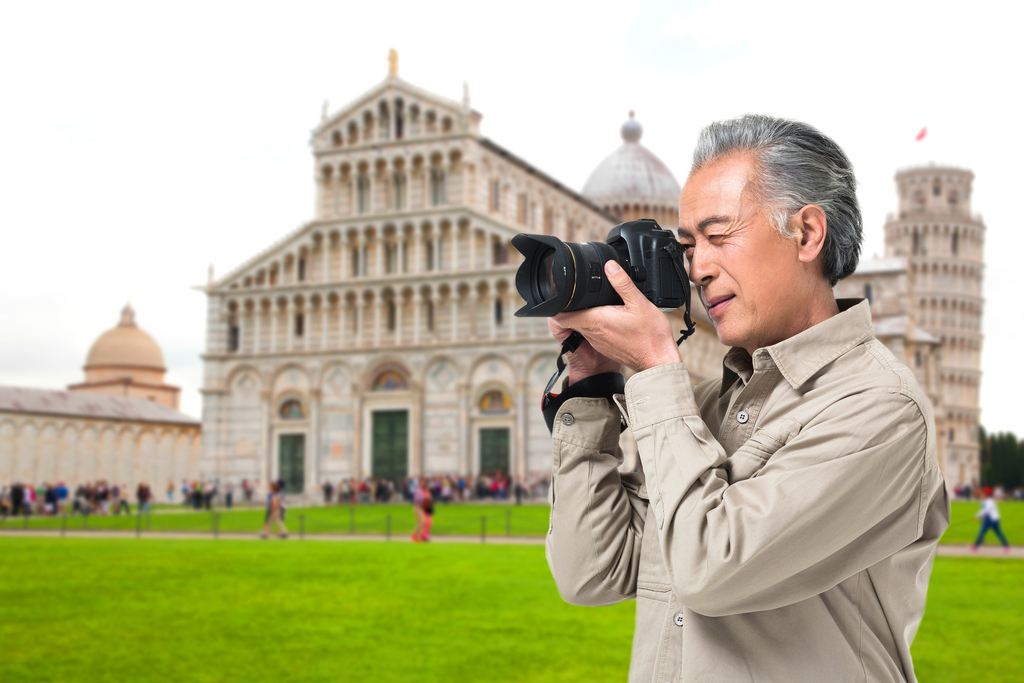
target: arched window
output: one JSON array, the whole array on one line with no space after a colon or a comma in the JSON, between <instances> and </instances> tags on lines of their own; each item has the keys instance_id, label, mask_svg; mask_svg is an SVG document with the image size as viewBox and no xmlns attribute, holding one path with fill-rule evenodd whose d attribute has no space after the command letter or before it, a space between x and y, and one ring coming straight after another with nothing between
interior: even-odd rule
<instances>
[{"instance_id":1,"label":"arched window","mask_svg":"<svg viewBox=\"0 0 1024 683\"><path fill-rule=\"evenodd\" d=\"M958 254L958 232L954 231L952 236L951 247L951 252L954 256Z\"/></svg>"},{"instance_id":2,"label":"arched window","mask_svg":"<svg viewBox=\"0 0 1024 683\"><path fill-rule=\"evenodd\" d=\"M431 239L426 242L426 268L428 271L436 269L435 268L434 242Z\"/></svg>"},{"instance_id":3,"label":"arched window","mask_svg":"<svg viewBox=\"0 0 1024 683\"><path fill-rule=\"evenodd\" d=\"M332 134L332 144L337 147L342 145L342 135L340 131L335 130Z\"/></svg>"},{"instance_id":4,"label":"arched window","mask_svg":"<svg viewBox=\"0 0 1024 683\"><path fill-rule=\"evenodd\" d=\"M388 331L394 332L396 328L397 309L393 300L388 300L386 304L387 316L387 325Z\"/></svg>"},{"instance_id":5,"label":"arched window","mask_svg":"<svg viewBox=\"0 0 1024 683\"><path fill-rule=\"evenodd\" d=\"M481 413L488 414L507 414L510 410L510 400L507 394L499 390L491 390L482 397L479 405Z\"/></svg>"},{"instance_id":6,"label":"arched window","mask_svg":"<svg viewBox=\"0 0 1024 683\"><path fill-rule=\"evenodd\" d=\"M228 335L228 352L238 352L240 345L240 328L236 320L232 320L229 322Z\"/></svg>"},{"instance_id":7,"label":"arched window","mask_svg":"<svg viewBox=\"0 0 1024 683\"><path fill-rule=\"evenodd\" d=\"M920 250L920 236L918 230L914 229L912 237L912 254L917 255Z\"/></svg>"},{"instance_id":8,"label":"arched window","mask_svg":"<svg viewBox=\"0 0 1024 683\"><path fill-rule=\"evenodd\" d=\"M304 257L300 257L297 262L297 280L301 282L305 280L306 266L306 262Z\"/></svg>"},{"instance_id":9,"label":"arched window","mask_svg":"<svg viewBox=\"0 0 1024 683\"><path fill-rule=\"evenodd\" d=\"M440 206L446 204L445 171L442 169L432 169L430 175L430 179L431 201L433 206Z\"/></svg>"},{"instance_id":10,"label":"arched window","mask_svg":"<svg viewBox=\"0 0 1024 683\"><path fill-rule=\"evenodd\" d=\"M434 330L434 304L432 300L427 300L427 330L433 332Z\"/></svg>"},{"instance_id":11,"label":"arched window","mask_svg":"<svg viewBox=\"0 0 1024 683\"><path fill-rule=\"evenodd\" d=\"M395 172L392 179L393 185L393 191L394 209L399 210L403 209L405 202L404 198L405 198L406 187L405 176L401 173Z\"/></svg>"},{"instance_id":12,"label":"arched window","mask_svg":"<svg viewBox=\"0 0 1024 683\"><path fill-rule=\"evenodd\" d=\"M364 175L360 175L357 180L357 195L358 213L365 213L369 210L370 202L370 179Z\"/></svg>"},{"instance_id":13,"label":"arched window","mask_svg":"<svg viewBox=\"0 0 1024 683\"><path fill-rule=\"evenodd\" d=\"M279 415L281 419L290 420L300 420L306 418L306 412L304 407L299 399L291 398L283 402L279 409Z\"/></svg>"},{"instance_id":14,"label":"arched window","mask_svg":"<svg viewBox=\"0 0 1024 683\"><path fill-rule=\"evenodd\" d=\"M402 374L396 370L392 369L388 369L380 373L375 379L372 385L372 391L376 392L381 391L408 390L408 385Z\"/></svg>"},{"instance_id":15,"label":"arched window","mask_svg":"<svg viewBox=\"0 0 1024 683\"><path fill-rule=\"evenodd\" d=\"M296 337L303 337L304 333L304 317L303 313L296 313L294 321L294 332Z\"/></svg>"},{"instance_id":16,"label":"arched window","mask_svg":"<svg viewBox=\"0 0 1024 683\"><path fill-rule=\"evenodd\" d=\"M497 325L501 325L503 322L503 310L502 301L500 298L496 298L494 304L494 311L495 321Z\"/></svg>"}]
</instances>

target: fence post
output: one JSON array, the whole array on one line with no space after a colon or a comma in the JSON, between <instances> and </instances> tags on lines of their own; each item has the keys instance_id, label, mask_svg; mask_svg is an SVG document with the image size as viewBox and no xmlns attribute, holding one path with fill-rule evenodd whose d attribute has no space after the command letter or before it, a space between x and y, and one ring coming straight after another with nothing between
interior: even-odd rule
<instances>
[{"instance_id":1,"label":"fence post","mask_svg":"<svg viewBox=\"0 0 1024 683\"><path fill-rule=\"evenodd\" d=\"M304 540L305 518L305 514L300 514L300 530L299 537L300 535L300 540Z\"/></svg>"},{"instance_id":2,"label":"fence post","mask_svg":"<svg viewBox=\"0 0 1024 683\"><path fill-rule=\"evenodd\" d=\"M506 532L507 536L511 536L511 510L506 510Z\"/></svg>"},{"instance_id":3,"label":"fence post","mask_svg":"<svg viewBox=\"0 0 1024 683\"><path fill-rule=\"evenodd\" d=\"M388 513L386 523L386 537L389 542L391 539L391 527L392 517Z\"/></svg>"},{"instance_id":4,"label":"fence post","mask_svg":"<svg viewBox=\"0 0 1024 683\"><path fill-rule=\"evenodd\" d=\"M349 523L350 534L354 535L356 531L355 526L355 519L354 506L350 505L349 507L350 525Z\"/></svg>"},{"instance_id":5,"label":"fence post","mask_svg":"<svg viewBox=\"0 0 1024 683\"><path fill-rule=\"evenodd\" d=\"M66 534L67 520L67 515L66 510L62 515L61 531L61 535L63 538Z\"/></svg>"},{"instance_id":6,"label":"fence post","mask_svg":"<svg viewBox=\"0 0 1024 683\"><path fill-rule=\"evenodd\" d=\"M486 535L486 516L481 516L481 544L485 543Z\"/></svg>"},{"instance_id":7,"label":"fence post","mask_svg":"<svg viewBox=\"0 0 1024 683\"><path fill-rule=\"evenodd\" d=\"M142 520L142 512L140 507L137 511L136 535L137 538L140 537L141 532Z\"/></svg>"}]
</instances>

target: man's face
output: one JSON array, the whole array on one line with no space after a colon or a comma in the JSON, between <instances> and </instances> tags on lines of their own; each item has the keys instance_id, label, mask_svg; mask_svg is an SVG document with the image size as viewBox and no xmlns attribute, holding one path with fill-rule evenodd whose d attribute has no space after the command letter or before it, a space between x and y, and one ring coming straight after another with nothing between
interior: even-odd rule
<instances>
[{"instance_id":1,"label":"man's face","mask_svg":"<svg viewBox=\"0 0 1024 683\"><path fill-rule=\"evenodd\" d=\"M745 348L749 352L781 341L802 330L800 308L804 300L801 290L805 279L798 256L798 240L783 238L768 222L749 183L756 171L753 159L747 155L734 155L718 161L689 176L680 196L680 240L685 249L691 280L698 286L702 302L716 328L720 341L726 345Z\"/></svg>"}]
</instances>

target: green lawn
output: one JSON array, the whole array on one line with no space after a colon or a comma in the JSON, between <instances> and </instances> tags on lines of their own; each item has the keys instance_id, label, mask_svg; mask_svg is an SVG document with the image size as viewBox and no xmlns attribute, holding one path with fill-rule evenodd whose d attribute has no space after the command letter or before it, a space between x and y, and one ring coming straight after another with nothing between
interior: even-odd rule
<instances>
[{"instance_id":1,"label":"green lawn","mask_svg":"<svg viewBox=\"0 0 1024 683\"><path fill-rule=\"evenodd\" d=\"M547 531L549 512L547 505L471 504L435 505L433 534L479 536L483 523L486 535L544 536ZM393 535L410 535L416 520L408 504L372 505L294 508L289 510L286 519L289 530L296 535L302 527L307 534L328 533L349 533L386 534L389 516ZM160 509L142 520L142 530L173 531L212 533L215 523L220 532L258 532L262 526L264 514L260 508L237 508L230 511L219 509L213 513ZM953 502L950 528L942 539L943 543L966 544L974 542L980 523L972 518L981 506L977 502ZM78 516L67 518L67 528L72 531L84 529L134 531L139 521L135 516L108 516L93 515L86 519ZM1024 502L1007 502L999 504L1003 530L1011 544L1024 544ZM0 523L0 529L58 529L63 521L54 516L27 519L10 519ZM986 543L998 543L994 535L990 533Z\"/></svg>"},{"instance_id":2,"label":"green lawn","mask_svg":"<svg viewBox=\"0 0 1024 683\"><path fill-rule=\"evenodd\" d=\"M548 529L549 511L548 505L471 504L435 505L432 534L480 536L482 525L487 535L544 536ZM410 535L415 527L415 518L411 504L369 505L292 508L287 511L286 522L290 532L297 535L302 527L307 534L326 533L346 533L386 534L389 519L393 535ZM229 510L219 509L211 512L171 511L156 511L141 520L142 529L154 531L189 531L212 533L215 522L220 532L258 532L262 527L265 512L259 508ZM66 522L68 530L117 530L134 531L140 520L135 516L114 516L91 515L87 518L79 516L69 517ZM14 518L0 523L1 529L60 529L62 521L59 517Z\"/></svg>"},{"instance_id":3,"label":"green lawn","mask_svg":"<svg viewBox=\"0 0 1024 683\"><path fill-rule=\"evenodd\" d=\"M363 543L239 542L235 541L0 537L0 681L218 681L232 679L266 681L563 681L626 680L633 625L633 603L606 608L582 608L565 605L557 595L540 547ZM1024 628L1024 565L1021 561L938 557L925 619L913 648L922 682L1019 681L1020 634Z\"/></svg>"}]
</instances>

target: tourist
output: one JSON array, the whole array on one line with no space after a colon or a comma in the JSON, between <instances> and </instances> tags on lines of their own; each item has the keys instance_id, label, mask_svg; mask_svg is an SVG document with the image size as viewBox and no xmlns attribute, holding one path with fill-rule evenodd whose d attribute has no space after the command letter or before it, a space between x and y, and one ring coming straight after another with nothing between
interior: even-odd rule
<instances>
[{"instance_id":1,"label":"tourist","mask_svg":"<svg viewBox=\"0 0 1024 683\"><path fill-rule=\"evenodd\" d=\"M977 519L982 518L982 524L976 540L971 547L972 551L977 551L978 547L982 544L987 533L991 529L1000 541L1004 549L1004 553L1010 553L1010 546L1000 527L1000 516L991 487L984 488L984 499L981 510L974 517Z\"/></svg>"},{"instance_id":2,"label":"tourist","mask_svg":"<svg viewBox=\"0 0 1024 683\"><path fill-rule=\"evenodd\" d=\"M586 339L568 357L568 377L558 395L546 395L542 414L553 433L553 503L546 555L561 596L574 604L602 605L637 599L630 681L915 681L911 645L924 611L937 542L949 524L950 505L936 454L934 418L927 392L875 336L868 300L836 300L831 286L855 271L863 237L852 164L835 142L807 124L754 115L706 126L697 142L693 168L680 196L678 234L689 276L723 344L730 347L720 375L693 386L677 345L677 331L614 259L604 264L604 275L624 303L559 313L548 322L560 343L576 331ZM639 467L623 473L618 445L622 425L628 424L638 445ZM627 384L621 367L634 371Z\"/></svg>"},{"instance_id":3,"label":"tourist","mask_svg":"<svg viewBox=\"0 0 1024 683\"><path fill-rule=\"evenodd\" d=\"M229 481L225 484L225 506L227 509L231 509L233 505L233 500L234 486L233 482Z\"/></svg>"},{"instance_id":4,"label":"tourist","mask_svg":"<svg viewBox=\"0 0 1024 683\"><path fill-rule=\"evenodd\" d=\"M271 482L269 491L267 497L267 506L265 518L265 523L261 534L261 538L266 539L270 536L272 525L278 529L278 534L280 538L287 538L287 530L283 522L284 508L282 494L282 487L276 482Z\"/></svg>"},{"instance_id":5,"label":"tourist","mask_svg":"<svg viewBox=\"0 0 1024 683\"><path fill-rule=\"evenodd\" d=\"M166 491L167 504L172 504L173 500L174 488L175 488L172 480L168 480Z\"/></svg>"},{"instance_id":6,"label":"tourist","mask_svg":"<svg viewBox=\"0 0 1024 683\"><path fill-rule=\"evenodd\" d=\"M140 514L144 514L149 513L149 505L152 495L151 489L148 484L144 482L140 482L137 486L136 495Z\"/></svg>"},{"instance_id":7,"label":"tourist","mask_svg":"<svg viewBox=\"0 0 1024 683\"><path fill-rule=\"evenodd\" d=\"M413 506L417 522L411 537L413 542L429 542L429 535L432 524L433 504L433 499L427 478L421 478L417 487L414 492Z\"/></svg>"},{"instance_id":8,"label":"tourist","mask_svg":"<svg viewBox=\"0 0 1024 683\"><path fill-rule=\"evenodd\" d=\"M324 504L329 506L332 501L334 489L329 479L325 478L323 483L322 488L324 499Z\"/></svg>"}]
</instances>

